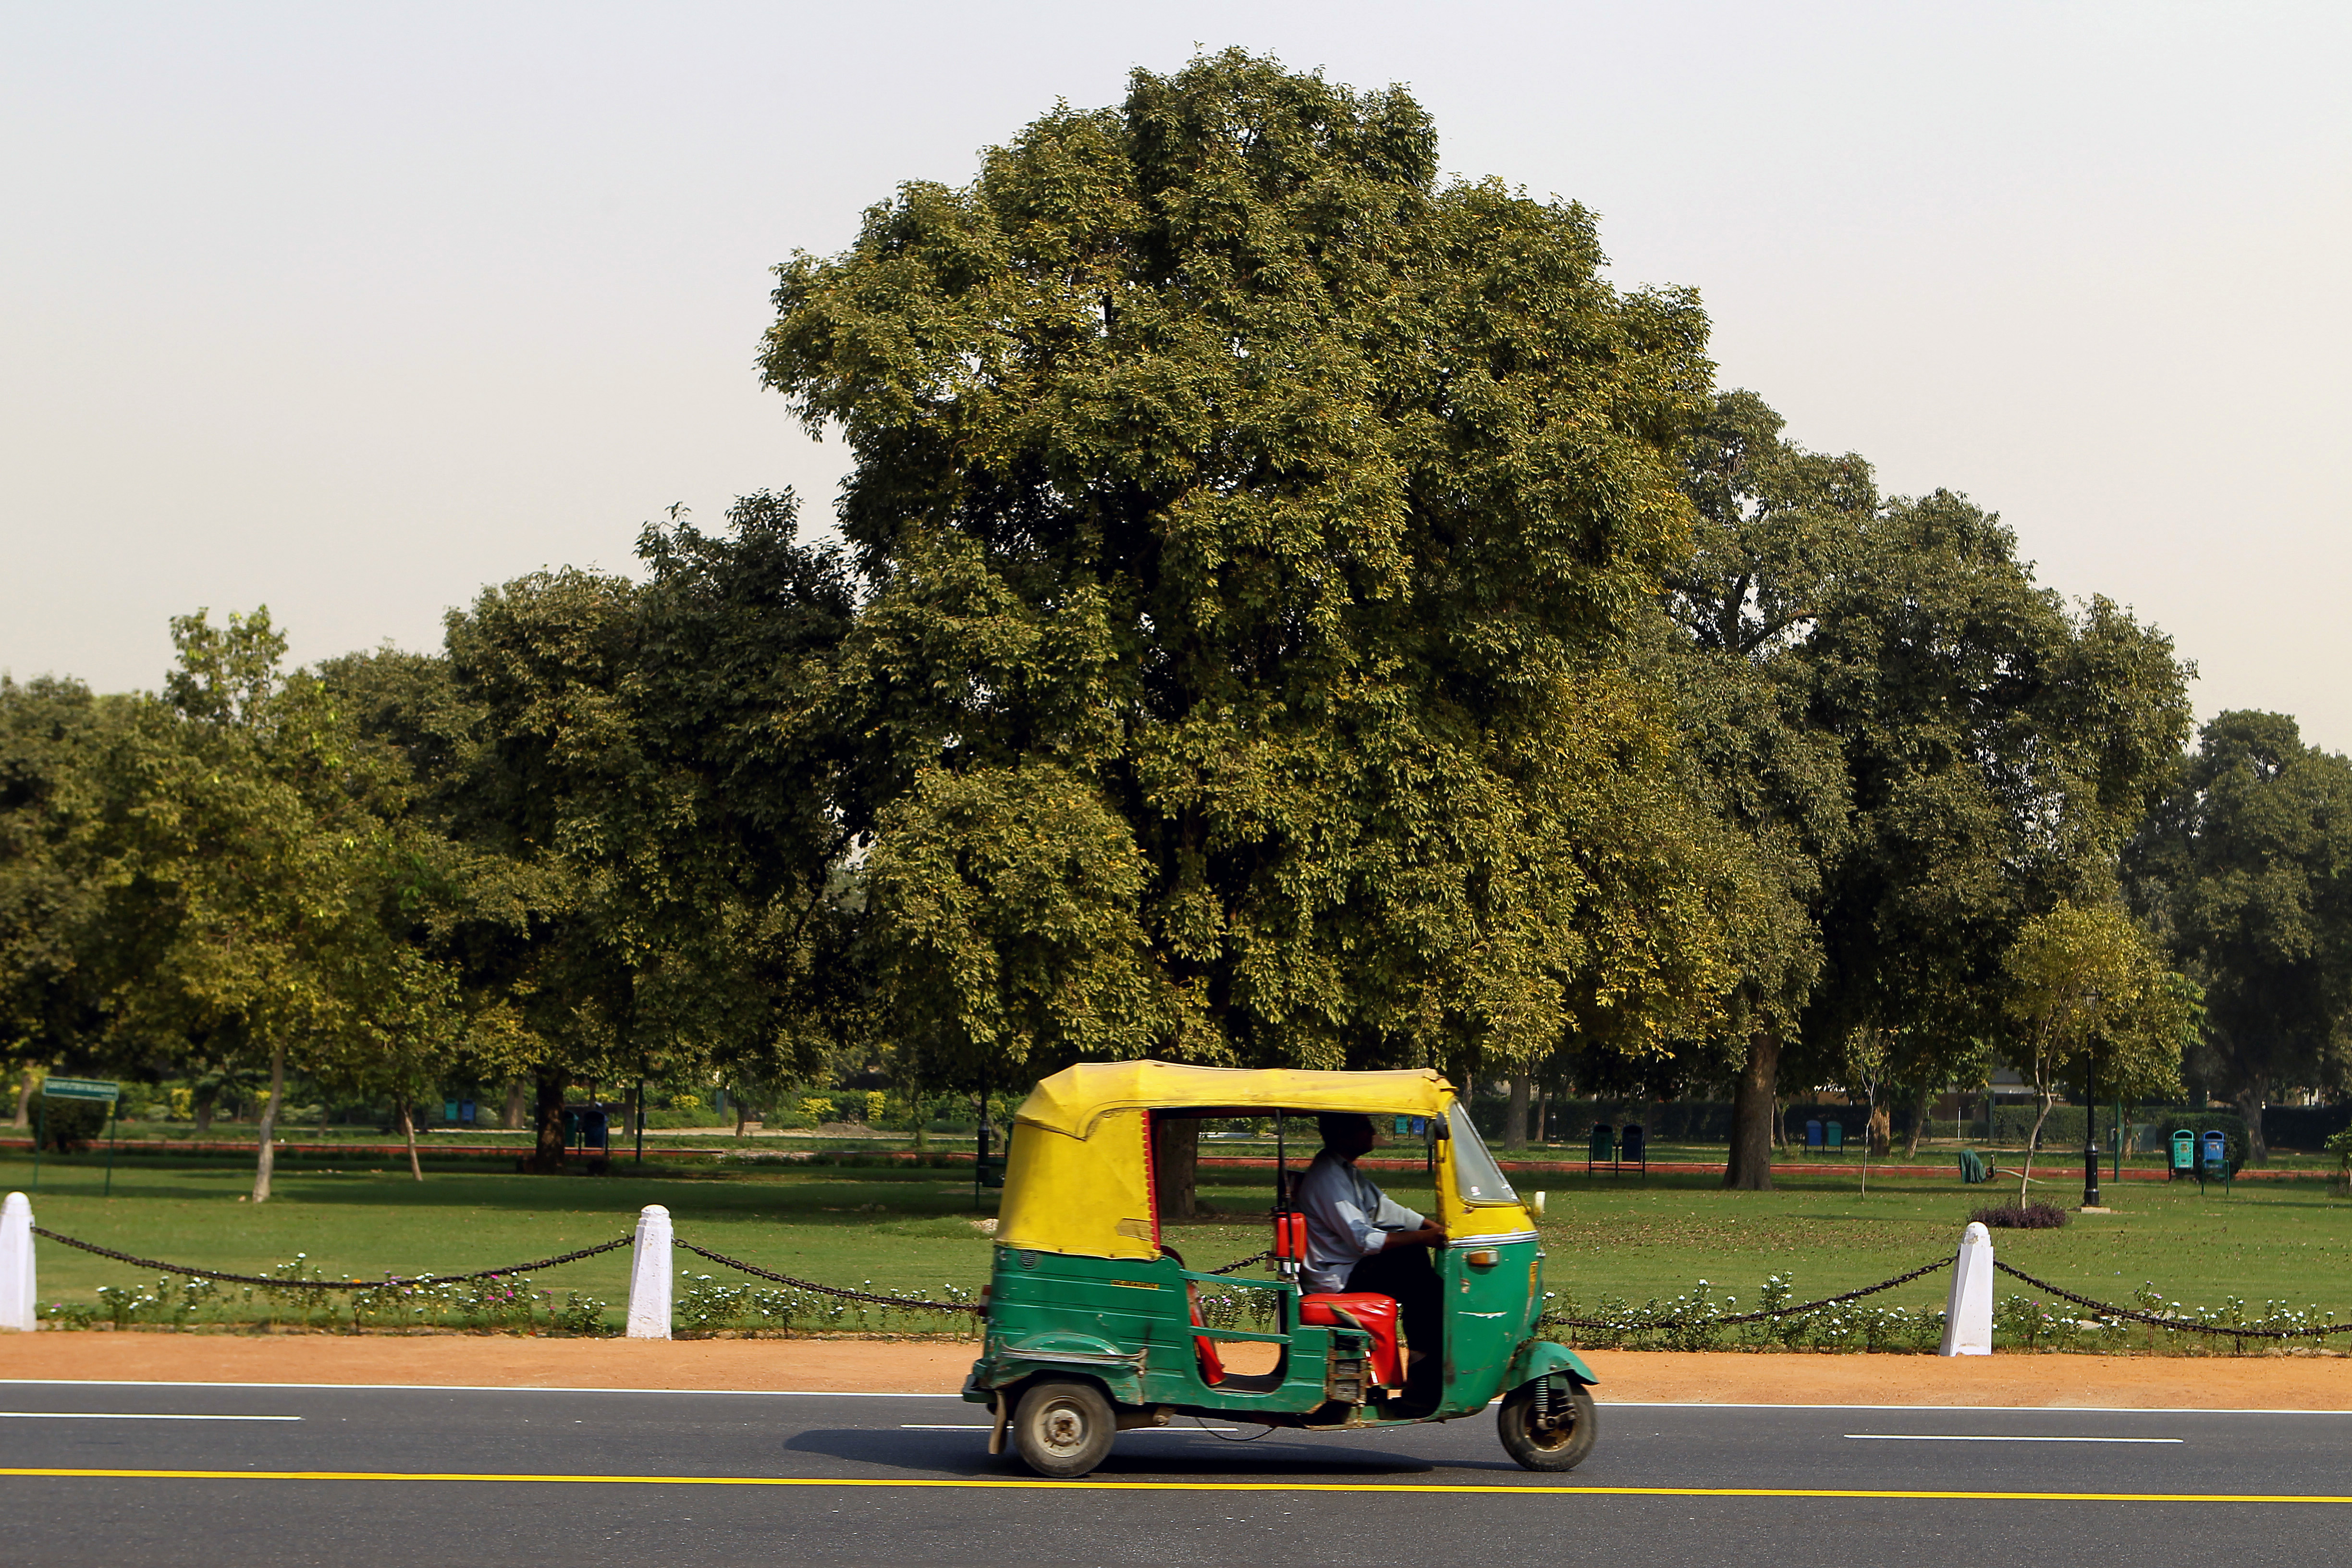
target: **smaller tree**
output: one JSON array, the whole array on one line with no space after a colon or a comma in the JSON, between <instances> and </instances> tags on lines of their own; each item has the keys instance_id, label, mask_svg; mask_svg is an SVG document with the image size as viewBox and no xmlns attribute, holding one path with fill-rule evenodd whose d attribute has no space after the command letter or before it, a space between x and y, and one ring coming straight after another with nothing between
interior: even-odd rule
<instances>
[{"instance_id":1,"label":"smaller tree","mask_svg":"<svg viewBox=\"0 0 2352 1568\"><path fill-rule=\"evenodd\" d=\"M382 819L369 807L379 785L320 682L310 674L280 672L286 640L261 609L215 626L203 611L171 621L178 658L161 703L142 702L125 757L125 847L111 907L127 981L114 1028L121 1042L171 1036L188 1043L193 1057L231 1071L268 1069L268 1096L259 1120L254 1202L268 1200L288 1067L304 1068L319 1042L350 1026L356 1001L350 982L382 933L373 916L385 854Z\"/></svg>"},{"instance_id":2,"label":"smaller tree","mask_svg":"<svg viewBox=\"0 0 2352 1568\"><path fill-rule=\"evenodd\" d=\"M2200 1004L2194 986L2162 967L2142 930L2118 909L2065 905L2027 921L2004 962L2011 990L2007 1010L2020 1031L2010 1046L2011 1063L2035 1089L2037 1114L2021 1170L2020 1204L2026 1200L2034 1150L2063 1083L2095 1068L2101 1082L2128 1099L2180 1093L2179 1068L2184 1043L2195 1029Z\"/></svg>"},{"instance_id":3,"label":"smaller tree","mask_svg":"<svg viewBox=\"0 0 2352 1568\"><path fill-rule=\"evenodd\" d=\"M1849 1033L1843 1054L1845 1086L1850 1099L1856 1088L1864 1094L1865 1112L1861 1184L1861 1192L1866 1195L1868 1159L1874 1148L1886 1152L1885 1146L1878 1144L1881 1092L1885 1089L1890 1052L1889 1032L1874 1026L1861 1026Z\"/></svg>"}]
</instances>

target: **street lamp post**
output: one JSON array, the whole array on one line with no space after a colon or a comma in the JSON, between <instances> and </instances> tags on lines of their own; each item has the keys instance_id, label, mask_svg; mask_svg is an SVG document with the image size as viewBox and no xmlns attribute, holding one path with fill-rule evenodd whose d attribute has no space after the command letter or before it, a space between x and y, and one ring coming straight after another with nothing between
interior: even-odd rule
<instances>
[{"instance_id":1,"label":"street lamp post","mask_svg":"<svg viewBox=\"0 0 2352 1568\"><path fill-rule=\"evenodd\" d=\"M2086 1130L2084 1154L2084 1183L2083 1205L2085 1210L2100 1208L2100 1152L2095 1135L2097 1100L2095 1074L2095 1052L2086 1057Z\"/></svg>"}]
</instances>

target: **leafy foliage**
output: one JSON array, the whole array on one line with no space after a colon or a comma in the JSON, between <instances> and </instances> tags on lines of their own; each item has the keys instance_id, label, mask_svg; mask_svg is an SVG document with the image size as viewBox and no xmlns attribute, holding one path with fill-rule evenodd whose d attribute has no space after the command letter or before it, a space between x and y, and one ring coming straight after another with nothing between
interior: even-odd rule
<instances>
[{"instance_id":1,"label":"leafy foliage","mask_svg":"<svg viewBox=\"0 0 2352 1568\"><path fill-rule=\"evenodd\" d=\"M2293 720L2273 713L2223 712L2202 729L2197 752L2179 763L2170 788L2131 845L2127 864L2132 898L2205 989L2207 1028L2193 1069L2238 1099L2250 1132L2259 1141L2261 1107L2287 1083L2340 1090L2352 1086L2352 1058L2343 1038L2352 1014L2352 762L2304 744ZM2252 1154L2259 1164L2268 1152L2257 1141Z\"/></svg>"},{"instance_id":2,"label":"leafy foliage","mask_svg":"<svg viewBox=\"0 0 2352 1568\"><path fill-rule=\"evenodd\" d=\"M1236 52L1162 77L1139 71L1118 109L1055 111L993 152L966 189L916 183L872 210L850 251L782 267L764 368L814 432L839 431L854 455L842 525L874 594L845 655L842 679L885 806L871 886L891 1030L942 1082L1041 1072L1082 1053L1326 1066L1539 1060L1570 1031L1655 1051L1719 990L1711 917L1667 763L1668 710L1619 652L1687 536L1667 454L1705 385L1704 321L1686 294L1621 294L1603 282L1591 215L1483 184L1438 185L1433 128L1402 90L1362 95Z\"/></svg>"}]
</instances>

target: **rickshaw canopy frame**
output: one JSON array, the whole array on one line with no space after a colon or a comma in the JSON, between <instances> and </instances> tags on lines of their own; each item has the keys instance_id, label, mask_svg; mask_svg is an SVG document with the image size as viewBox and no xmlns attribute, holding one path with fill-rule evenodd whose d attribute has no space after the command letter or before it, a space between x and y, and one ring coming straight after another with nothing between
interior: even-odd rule
<instances>
[{"instance_id":1,"label":"rickshaw canopy frame","mask_svg":"<svg viewBox=\"0 0 2352 1568\"><path fill-rule=\"evenodd\" d=\"M1342 1112L1432 1117L1443 1114L1456 1098L1453 1086L1434 1069L1346 1072L1285 1068L1237 1069L1147 1060L1078 1064L1041 1080L1014 1114L1015 1122L1080 1139L1089 1138L1101 1117L1117 1111L1187 1110L1206 1116L1254 1117L1278 1113L1317 1114Z\"/></svg>"}]
</instances>

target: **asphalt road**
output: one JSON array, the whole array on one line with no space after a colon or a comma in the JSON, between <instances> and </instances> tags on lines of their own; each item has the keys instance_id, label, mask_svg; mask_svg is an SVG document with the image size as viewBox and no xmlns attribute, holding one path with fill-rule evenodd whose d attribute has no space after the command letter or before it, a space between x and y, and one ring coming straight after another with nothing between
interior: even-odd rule
<instances>
[{"instance_id":1,"label":"asphalt road","mask_svg":"<svg viewBox=\"0 0 2352 1568\"><path fill-rule=\"evenodd\" d=\"M46 1564L204 1562L250 1564L612 1562L674 1568L725 1563L1090 1563L1606 1564L2043 1563L2095 1552L2103 1560L2310 1565L2346 1560L2352 1531L2352 1414L1603 1405L1596 1455L1570 1477L1532 1476L1507 1460L1487 1418L1350 1436L1202 1430L1192 1425L1122 1435L1110 1463L1087 1483L1043 1483L987 1453L983 1411L945 1397L0 1382L0 1562Z\"/></svg>"}]
</instances>

